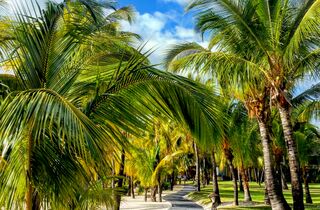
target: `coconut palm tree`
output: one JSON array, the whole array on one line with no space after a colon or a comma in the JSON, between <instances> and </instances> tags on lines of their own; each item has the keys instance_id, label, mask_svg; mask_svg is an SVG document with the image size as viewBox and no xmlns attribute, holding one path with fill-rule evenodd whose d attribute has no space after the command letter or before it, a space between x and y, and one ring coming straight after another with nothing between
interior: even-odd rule
<instances>
[{"instance_id":1,"label":"coconut palm tree","mask_svg":"<svg viewBox=\"0 0 320 210\"><path fill-rule=\"evenodd\" d=\"M319 59L319 15L320 11L319 6L320 2L316 0L304 1L297 2L292 0L264 1L249 1L245 0L241 1L223 0L210 1L204 0L193 0L187 9L197 10L196 20L198 29L203 32L210 31L211 41L210 46L214 46L220 48L216 53L211 55L212 62L224 63L228 60L228 67L250 66L255 68L251 68L250 72L240 72L236 70L238 68L229 68L234 74L254 74L252 71L259 71L263 74L268 86L271 97L279 110L283 127L288 153L294 205L294 209L304 209L302 187L300 180L299 163L290 117L291 102L287 94L288 90L307 74L311 74L315 75L318 69ZM259 60L253 60L253 55L259 55ZM231 47L235 50L231 52L227 49Z\"/></svg>"},{"instance_id":2,"label":"coconut palm tree","mask_svg":"<svg viewBox=\"0 0 320 210\"><path fill-rule=\"evenodd\" d=\"M258 138L258 126L251 121L250 120L247 115L245 107L241 103L236 104L234 112L232 115L233 123L233 128L237 128L231 133L230 141L231 146L234 156L234 162L236 167L238 168L242 178L243 183L244 197L244 201L246 202L253 201L250 194L248 172L247 174L247 169L258 164L257 161L261 152L258 147L259 143L257 142Z\"/></svg>"},{"instance_id":3,"label":"coconut palm tree","mask_svg":"<svg viewBox=\"0 0 320 210\"><path fill-rule=\"evenodd\" d=\"M1 203L9 208L19 204L25 196L25 209L38 208L43 205L60 208L75 208L79 205L80 189L94 189L92 182L97 181L108 168L108 159L103 154L112 154L117 144L124 144L119 139L119 128L136 134L136 128L144 128L154 111L154 107L188 127L194 135L200 138L212 138L208 134L219 128L220 116L211 110L219 110L211 105L206 89L193 82L181 77L159 71L151 66L146 65L148 62L146 58L117 37L104 32L115 32L112 21L102 22L87 11L87 6L83 7L77 3L57 4L49 2L46 10L40 11L37 18L17 14L16 18L18 22L12 26L14 38L9 43L14 49L6 56L10 59L4 63L15 71L15 76L23 87L21 91L13 92L6 98L1 107L1 131L2 145L6 145L3 151L5 165L2 169L2 180L1 187L5 193L1 197ZM114 51L103 52L99 47L96 53L97 39L110 39L102 43L101 46L116 46ZM26 151L26 156L19 155L21 148ZM88 14L80 19L78 14ZM201 89L206 93L196 94ZM25 177L27 177L25 184L21 184ZM206 120L200 127L201 120ZM122 53L123 58L116 57ZM93 177L93 172L99 176ZM95 50L88 50L93 46ZM125 46L123 49L117 46ZM102 145L112 145L107 147Z\"/></svg>"},{"instance_id":4,"label":"coconut palm tree","mask_svg":"<svg viewBox=\"0 0 320 210\"><path fill-rule=\"evenodd\" d=\"M6 146L2 153L6 155L5 166L2 170L1 177L3 181L0 186L6 196L1 196L1 203L8 208L18 204L20 200L25 200L25 209L40 208L40 202L47 200L54 206L65 201L74 196L72 191L84 184L91 185L86 172L86 165L101 162L101 156L104 150L99 146L113 141L101 130L97 127L64 96L72 84L81 64L71 61L80 61L81 51L80 53L81 39L74 34L69 33L70 28L63 24L62 17L65 11L62 4L49 3L46 10L36 19L19 14L15 18L19 22L13 25L14 40L9 40L13 48L8 57L23 90L11 94L6 98L1 107L1 144ZM69 207L73 209L74 203L68 203ZM25 151L24 155L19 154L20 149ZM59 179L59 183L56 177L60 174ZM81 28L79 26L79 31L84 32ZM45 176L39 175L45 172ZM58 31L61 27L65 29ZM92 22L91 26L96 25Z\"/></svg>"},{"instance_id":5,"label":"coconut palm tree","mask_svg":"<svg viewBox=\"0 0 320 210\"><path fill-rule=\"evenodd\" d=\"M297 139L298 151L300 161L303 174L303 178L305 190L305 199L306 203L312 203L312 200L309 188L310 177L309 174L309 166L310 162L314 157L319 156L319 150L318 146L319 136L319 132L316 127L309 122L314 119L318 119L319 115L319 103L320 83L319 83L304 91L291 99L293 107L292 112L292 118L294 133L295 138Z\"/></svg>"},{"instance_id":6,"label":"coconut palm tree","mask_svg":"<svg viewBox=\"0 0 320 210\"><path fill-rule=\"evenodd\" d=\"M246 108L247 108L249 117L254 117L258 122L262 144L266 178L266 183L268 192L273 208L284 209L289 209L289 206L285 200L280 187L275 181L274 160L272 154L270 143L270 109L268 88L262 78L262 75L258 73L249 77L245 74L238 76L237 75L230 77L231 73L223 71L232 71L233 68L238 71L245 72L254 67L250 66L243 68L243 66L234 66L226 59L230 54L223 52L214 52L210 49L207 49L196 43L184 43L186 44L175 45L168 53L165 62L168 68L174 71L192 71L201 75L211 73L216 77L221 87L221 94L225 95L229 94L238 100L242 101ZM259 54L252 58L259 59ZM219 58L220 63L214 61ZM241 45L238 46L240 49Z\"/></svg>"}]
</instances>

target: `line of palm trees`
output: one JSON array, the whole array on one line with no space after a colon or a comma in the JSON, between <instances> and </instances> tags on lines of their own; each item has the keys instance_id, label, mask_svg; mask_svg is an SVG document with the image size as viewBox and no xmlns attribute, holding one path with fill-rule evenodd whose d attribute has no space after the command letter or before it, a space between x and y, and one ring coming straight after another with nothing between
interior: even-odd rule
<instances>
[{"instance_id":1,"label":"line of palm trees","mask_svg":"<svg viewBox=\"0 0 320 210\"><path fill-rule=\"evenodd\" d=\"M292 94L299 81L307 76L318 76L320 29L320 1L314 0L301 2L286 0L269 1L229 0L193 0L186 9L195 12L197 30L210 39L207 49L195 43L178 44L168 51L165 63L167 69L176 72L189 72L211 79L206 84L165 71L160 71L147 60L151 51L142 53L144 46L135 48L139 35L124 31L120 28L120 21L133 22L135 13L131 7L116 8L115 3L107 1L83 0L65 0L60 3L47 1L44 9L32 0L27 4L12 4L13 14L3 15L1 21L0 43L2 68L13 71L14 75L1 74L0 139L1 148L0 171L0 206L10 209L87 209L104 206L119 210L125 175L130 177L131 195L135 181L139 181L146 193L151 187L152 199L156 200L156 191L160 202L163 182L168 174L174 180L177 165L184 171L193 152L207 148L212 160L215 200L220 203L220 199L216 171L217 150L222 153L232 173L234 188L237 189L236 167L243 177L246 200L251 200L246 169L256 160L246 150L256 142L259 129L262 146L251 153L258 155L262 147L266 186L272 209L290 209L278 184L272 141L283 136L286 144L277 146L283 151L287 150L289 163L294 209L304 209L301 167L308 173L308 150L298 151L297 144L316 138L317 131L307 122L319 114L319 84L293 98ZM197 161L197 181L200 188L200 161ZM238 203L236 189L234 205ZM273 123L281 121L277 128ZM309 180L304 179L306 189ZM248 118L256 118L255 123Z\"/></svg>"},{"instance_id":2,"label":"line of palm trees","mask_svg":"<svg viewBox=\"0 0 320 210\"><path fill-rule=\"evenodd\" d=\"M281 191L277 190L272 163L273 159L270 146L270 132L269 127L270 111L272 107L276 107L279 113L283 129L290 169L294 209L304 209L300 167L296 143L293 134L293 129L291 121L292 98L291 94L299 81L307 76L317 77L319 70L319 31L320 1L315 0L307 1L292 1L288 0L268 1L254 1L244 0L240 1L224 0L209 1L205 0L194 0L186 7L186 11L195 11L196 27L204 36L209 36L210 41L208 47L204 48L195 43L188 43L175 46L169 51L166 59L167 67L175 71L192 71L200 73L212 73L224 89L234 89L238 94L233 94L236 98L244 103L250 116L255 117L258 122L262 141L265 173L268 193L273 209L290 209L283 196Z\"/></svg>"}]
</instances>

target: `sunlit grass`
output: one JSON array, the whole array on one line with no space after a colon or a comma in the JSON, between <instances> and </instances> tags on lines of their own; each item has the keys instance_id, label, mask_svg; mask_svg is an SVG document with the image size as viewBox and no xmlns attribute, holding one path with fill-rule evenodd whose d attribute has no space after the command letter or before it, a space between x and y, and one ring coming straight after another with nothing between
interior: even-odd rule
<instances>
[{"instance_id":1,"label":"sunlit grass","mask_svg":"<svg viewBox=\"0 0 320 210\"><path fill-rule=\"evenodd\" d=\"M272 209L268 206L263 206L264 198L264 185L258 186L260 185L254 182L250 182L250 191L253 202L257 205L250 207L224 207L218 209L230 209L230 208L234 209L243 210L247 209L254 210L252 209L263 210L267 210ZM221 199L222 202L233 202L233 189L231 181L219 181L219 187ZM198 201L204 204L209 204L210 202L208 195L212 193L212 185L205 186L207 187L202 188L200 192L193 192L189 194L189 198L195 201ZM312 199L314 204L310 205L306 205L306 210L313 210L320 209L320 184L310 184L310 188ZM292 205L292 199L290 185L288 185L290 190L285 190L284 193L286 200ZM243 201L244 197L243 192L239 192L239 202Z\"/></svg>"}]
</instances>

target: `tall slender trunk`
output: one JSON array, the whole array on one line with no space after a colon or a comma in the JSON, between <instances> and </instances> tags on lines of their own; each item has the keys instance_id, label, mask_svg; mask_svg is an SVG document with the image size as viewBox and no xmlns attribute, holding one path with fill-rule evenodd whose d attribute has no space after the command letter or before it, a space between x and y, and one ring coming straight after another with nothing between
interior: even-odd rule
<instances>
[{"instance_id":1,"label":"tall slender trunk","mask_svg":"<svg viewBox=\"0 0 320 210\"><path fill-rule=\"evenodd\" d=\"M195 176L196 182L197 188L196 188L198 192L201 190L200 181L200 167L199 154L199 150L195 142L194 144L195 159L196 171L196 178Z\"/></svg>"},{"instance_id":2,"label":"tall slender trunk","mask_svg":"<svg viewBox=\"0 0 320 210\"><path fill-rule=\"evenodd\" d=\"M214 199L215 200L211 199L213 200L213 204L215 203L219 205L221 204L221 201L220 196L218 182L216 169L217 167L215 156L215 152L213 148L211 151L212 168L212 172L213 188L213 196L212 196Z\"/></svg>"},{"instance_id":3,"label":"tall slender trunk","mask_svg":"<svg viewBox=\"0 0 320 210\"><path fill-rule=\"evenodd\" d=\"M238 201L238 190L237 181L236 170L233 164L233 160L234 156L233 157L232 150L230 148L229 143L227 139L224 139L223 146L223 151L227 161L227 163L230 169L230 171L232 178L234 194L234 200L233 204L237 206L239 204Z\"/></svg>"},{"instance_id":4,"label":"tall slender trunk","mask_svg":"<svg viewBox=\"0 0 320 210\"><path fill-rule=\"evenodd\" d=\"M151 200L152 202L156 202L156 196L157 190L157 186L155 186L151 188Z\"/></svg>"},{"instance_id":5,"label":"tall slender trunk","mask_svg":"<svg viewBox=\"0 0 320 210\"><path fill-rule=\"evenodd\" d=\"M271 153L270 142L269 134L269 130L265 121L261 119L258 119L258 121L260 132L262 144L263 152L264 163L265 173L265 179L268 192L268 196L269 196L272 208L272 209L283 210L291 209L290 207L284 198L281 186L278 186L276 181L275 180L275 173L273 169L273 157Z\"/></svg>"},{"instance_id":6,"label":"tall slender trunk","mask_svg":"<svg viewBox=\"0 0 320 210\"><path fill-rule=\"evenodd\" d=\"M145 187L144 190L144 201L147 202L147 198L148 188Z\"/></svg>"},{"instance_id":7,"label":"tall slender trunk","mask_svg":"<svg viewBox=\"0 0 320 210\"><path fill-rule=\"evenodd\" d=\"M249 182L252 182L252 168L251 167L247 169L248 178Z\"/></svg>"},{"instance_id":8,"label":"tall slender trunk","mask_svg":"<svg viewBox=\"0 0 320 210\"><path fill-rule=\"evenodd\" d=\"M202 174L201 178L202 176L202 184L204 188L206 185L206 161L204 157L202 160L202 165L201 170Z\"/></svg>"},{"instance_id":9,"label":"tall slender trunk","mask_svg":"<svg viewBox=\"0 0 320 210\"><path fill-rule=\"evenodd\" d=\"M240 170L240 168L238 168L238 176L239 186L239 190L240 192L244 192L244 190L242 178L242 174Z\"/></svg>"},{"instance_id":10,"label":"tall slender trunk","mask_svg":"<svg viewBox=\"0 0 320 210\"><path fill-rule=\"evenodd\" d=\"M131 177L129 177L131 176L127 177L128 181L128 189L127 196L131 196Z\"/></svg>"},{"instance_id":11,"label":"tall slender trunk","mask_svg":"<svg viewBox=\"0 0 320 210\"><path fill-rule=\"evenodd\" d=\"M173 170L170 177L171 178L170 181L170 190L173 191L175 180L175 175L174 170Z\"/></svg>"},{"instance_id":12,"label":"tall slender trunk","mask_svg":"<svg viewBox=\"0 0 320 210\"><path fill-rule=\"evenodd\" d=\"M306 165L303 169L303 173L304 171L303 175L305 190L306 203L311 204L313 203L310 192L309 185L310 176L309 175L309 170L307 166Z\"/></svg>"},{"instance_id":13,"label":"tall slender trunk","mask_svg":"<svg viewBox=\"0 0 320 210\"><path fill-rule=\"evenodd\" d=\"M280 165L281 179L282 189L284 190L288 190L288 185L287 184L285 175L283 171L283 167L281 166Z\"/></svg>"},{"instance_id":14,"label":"tall slender trunk","mask_svg":"<svg viewBox=\"0 0 320 210\"><path fill-rule=\"evenodd\" d=\"M290 169L291 183L292 189L293 205L293 209L298 210L304 210L303 195L303 191L302 187L300 169L300 165L298 157L296 143L293 136L293 130L290 117L289 105L287 103L283 103L278 106L279 111L281 119L284 135L285 140L288 154L289 165Z\"/></svg>"},{"instance_id":15,"label":"tall slender trunk","mask_svg":"<svg viewBox=\"0 0 320 210\"><path fill-rule=\"evenodd\" d=\"M248 175L245 169L243 168L245 167L241 167L240 170L240 172L242 176L243 183L244 197L244 202L247 202L252 201L252 200L249 187L249 180Z\"/></svg>"},{"instance_id":16,"label":"tall slender trunk","mask_svg":"<svg viewBox=\"0 0 320 210\"><path fill-rule=\"evenodd\" d=\"M131 196L134 200L135 197L134 188L135 187L134 184L134 180L132 176L130 176L131 186L130 190L131 192Z\"/></svg>"},{"instance_id":17,"label":"tall slender trunk","mask_svg":"<svg viewBox=\"0 0 320 210\"><path fill-rule=\"evenodd\" d=\"M237 183L236 170L234 166L233 165L232 160L230 161L229 159L228 162L230 170L232 177L233 186L234 194L234 198L233 205L237 206L239 205L238 198L238 188Z\"/></svg>"},{"instance_id":18,"label":"tall slender trunk","mask_svg":"<svg viewBox=\"0 0 320 210\"><path fill-rule=\"evenodd\" d=\"M162 202L162 184L160 178L158 180L158 198L159 202Z\"/></svg>"},{"instance_id":19,"label":"tall slender trunk","mask_svg":"<svg viewBox=\"0 0 320 210\"><path fill-rule=\"evenodd\" d=\"M259 183L260 185L259 178L259 169L255 168L254 169L254 175L256 183Z\"/></svg>"},{"instance_id":20,"label":"tall slender trunk","mask_svg":"<svg viewBox=\"0 0 320 210\"><path fill-rule=\"evenodd\" d=\"M270 205L271 204L270 199L268 193L267 185L266 180L266 178L264 178L264 183L265 187L264 185L265 192L264 197L264 204L266 205ZM259 183L260 185L260 180Z\"/></svg>"},{"instance_id":21,"label":"tall slender trunk","mask_svg":"<svg viewBox=\"0 0 320 210\"><path fill-rule=\"evenodd\" d=\"M121 159L119 172L118 175L119 176L117 184L117 188L119 188L119 189L123 187L123 182L124 170L125 156L125 152L123 148L121 151L121 155L120 159ZM112 209L117 210L121 209L120 208L121 198L121 194L120 196L119 192L115 192L114 197L114 208Z\"/></svg>"},{"instance_id":22,"label":"tall slender trunk","mask_svg":"<svg viewBox=\"0 0 320 210\"><path fill-rule=\"evenodd\" d=\"M282 189L284 189L286 182L283 181L283 175L281 167L281 163L283 159L283 152L282 148L278 147L275 146L273 150L274 151L275 163L275 181L277 181L279 186L280 184L282 187Z\"/></svg>"}]
</instances>

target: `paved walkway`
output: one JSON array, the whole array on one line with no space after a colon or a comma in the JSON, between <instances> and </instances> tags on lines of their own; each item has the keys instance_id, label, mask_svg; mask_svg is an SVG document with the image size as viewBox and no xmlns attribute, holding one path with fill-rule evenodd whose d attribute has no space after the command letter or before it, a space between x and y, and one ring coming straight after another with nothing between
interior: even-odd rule
<instances>
[{"instance_id":1,"label":"paved walkway","mask_svg":"<svg viewBox=\"0 0 320 210\"><path fill-rule=\"evenodd\" d=\"M125 197L121 204L120 209L123 210L168 210L171 206L172 205L168 202L164 201L160 203L161 202L151 202L148 198L148 202L145 202L144 200L144 196L136 196L135 200L130 197Z\"/></svg>"},{"instance_id":2,"label":"paved walkway","mask_svg":"<svg viewBox=\"0 0 320 210\"><path fill-rule=\"evenodd\" d=\"M189 185L185 185L182 190L179 191L175 193L169 194L163 197L164 199L165 200L170 202L172 206L172 207L168 209L172 210L198 210L203 209L202 207L192 201L185 198L183 197L185 196L189 193L195 190L195 188L194 187Z\"/></svg>"},{"instance_id":3,"label":"paved walkway","mask_svg":"<svg viewBox=\"0 0 320 210\"><path fill-rule=\"evenodd\" d=\"M175 187L174 192L168 191L163 192L163 202L150 202L148 197L148 202L144 202L144 196L136 196L135 200L129 197L125 197L122 202L121 205L120 209L123 210L178 210L198 210L203 209L202 207L193 202L189 200L184 198L184 196L191 192L195 190L194 186L186 185L184 186L179 186Z\"/></svg>"}]
</instances>

